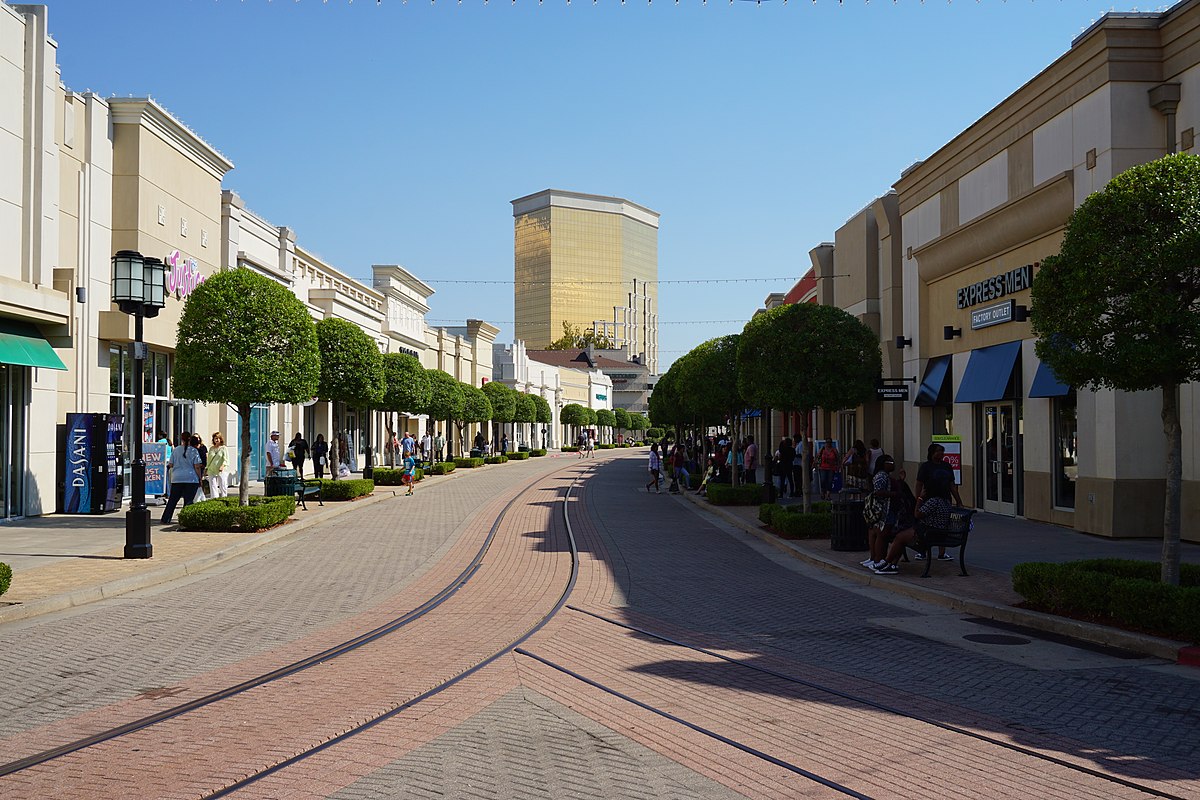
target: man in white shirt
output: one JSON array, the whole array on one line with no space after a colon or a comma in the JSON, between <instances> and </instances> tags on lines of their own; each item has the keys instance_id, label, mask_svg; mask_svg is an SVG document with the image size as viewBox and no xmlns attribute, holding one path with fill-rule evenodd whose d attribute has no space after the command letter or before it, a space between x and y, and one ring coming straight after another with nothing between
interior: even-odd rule
<instances>
[{"instance_id":1,"label":"man in white shirt","mask_svg":"<svg viewBox=\"0 0 1200 800\"><path fill-rule=\"evenodd\" d=\"M422 437L420 441L420 456L422 461L427 461L432 458L433 442L432 436L427 431Z\"/></svg>"},{"instance_id":2,"label":"man in white shirt","mask_svg":"<svg viewBox=\"0 0 1200 800\"><path fill-rule=\"evenodd\" d=\"M272 431L270 434L270 439L266 446L266 457L267 461L266 470L266 475L270 476L278 469L282 467L281 450L279 439L280 435L280 431Z\"/></svg>"}]
</instances>

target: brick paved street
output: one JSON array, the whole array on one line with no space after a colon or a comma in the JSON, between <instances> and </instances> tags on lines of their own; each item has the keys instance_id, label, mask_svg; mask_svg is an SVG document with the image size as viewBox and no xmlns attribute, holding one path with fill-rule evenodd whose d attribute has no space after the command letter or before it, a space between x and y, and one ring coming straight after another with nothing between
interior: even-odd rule
<instances>
[{"instance_id":1,"label":"brick paved street","mask_svg":"<svg viewBox=\"0 0 1200 800\"><path fill-rule=\"evenodd\" d=\"M519 462L424 486L416 495L353 509L211 575L62 614L0 626L0 761L8 761L176 705L303 658L405 614L449 583L470 564L504 505L521 493L480 565L462 587L429 614L358 650L143 731L1 778L5 797L197 797L315 746L424 692L514 641L555 606L569 579L570 559L560 500L577 476L568 510L581 557L578 581L565 608L522 646L449 688L343 741L234 792L234 796L368 798L833 797L841 794L802 777L789 763L871 797L1146 797L1144 792L1070 769L1073 764L1183 797L1200 797L1200 670L1035 639L1009 645L966 641L962 636L998 632L950 611L842 580L804 564L676 498L639 491L644 471L641 456L606 455L593 460L553 459ZM557 671L533 655L784 762L773 764ZM798 684L604 622L587 611L812 683ZM881 709L879 705L1052 756L1056 764Z\"/></svg>"}]
</instances>

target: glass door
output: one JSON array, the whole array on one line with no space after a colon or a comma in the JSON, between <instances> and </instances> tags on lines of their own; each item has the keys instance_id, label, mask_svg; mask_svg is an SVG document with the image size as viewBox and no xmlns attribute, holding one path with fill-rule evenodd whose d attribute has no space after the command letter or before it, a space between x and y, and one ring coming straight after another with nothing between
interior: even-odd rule
<instances>
[{"instance_id":1,"label":"glass door","mask_svg":"<svg viewBox=\"0 0 1200 800\"><path fill-rule=\"evenodd\" d=\"M1008 402L983 404L982 437L981 437L983 452L981 462L983 466L984 501L983 506L985 511L1016 516L1016 450L1017 424L1014 403Z\"/></svg>"},{"instance_id":2,"label":"glass door","mask_svg":"<svg viewBox=\"0 0 1200 800\"><path fill-rule=\"evenodd\" d=\"M25 462L25 376L27 372L25 367L0 364L0 519L24 515Z\"/></svg>"},{"instance_id":3,"label":"glass door","mask_svg":"<svg viewBox=\"0 0 1200 800\"><path fill-rule=\"evenodd\" d=\"M254 481L261 480L265 474L265 448L269 432L269 406L261 405L255 405L251 408L250 421L250 439L249 480ZM238 423L240 432L241 419L239 416Z\"/></svg>"}]
</instances>

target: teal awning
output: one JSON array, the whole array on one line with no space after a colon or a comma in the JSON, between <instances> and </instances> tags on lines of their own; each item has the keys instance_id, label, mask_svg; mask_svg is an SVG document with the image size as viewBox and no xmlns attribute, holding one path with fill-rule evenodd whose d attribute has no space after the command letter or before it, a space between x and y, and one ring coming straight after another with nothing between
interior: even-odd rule
<instances>
[{"instance_id":1,"label":"teal awning","mask_svg":"<svg viewBox=\"0 0 1200 800\"><path fill-rule=\"evenodd\" d=\"M40 332L31 324L9 320L0 320L0 363L23 366L38 367L60 370L67 369L50 344Z\"/></svg>"}]
</instances>

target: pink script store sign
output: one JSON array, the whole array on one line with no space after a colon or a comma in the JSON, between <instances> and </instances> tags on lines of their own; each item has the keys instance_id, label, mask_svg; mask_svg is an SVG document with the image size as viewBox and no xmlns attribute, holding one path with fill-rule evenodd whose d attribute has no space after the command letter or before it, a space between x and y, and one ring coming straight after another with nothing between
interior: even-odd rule
<instances>
[{"instance_id":1,"label":"pink script store sign","mask_svg":"<svg viewBox=\"0 0 1200 800\"><path fill-rule=\"evenodd\" d=\"M198 262L193 258L186 258L182 256L179 250L173 250L166 260L168 269L167 284L168 293L179 295L180 299L184 299L199 285L204 282L205 278L200 272Z\"/></svg>"}]
</instances>

